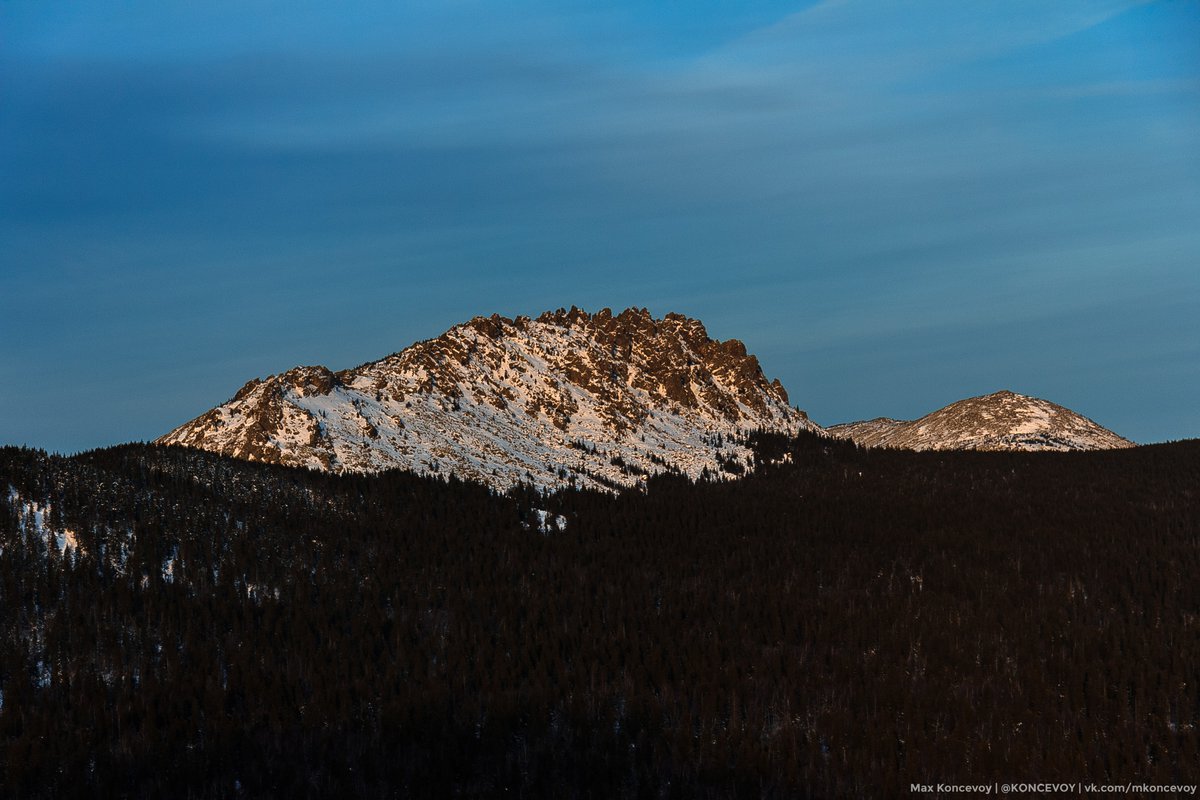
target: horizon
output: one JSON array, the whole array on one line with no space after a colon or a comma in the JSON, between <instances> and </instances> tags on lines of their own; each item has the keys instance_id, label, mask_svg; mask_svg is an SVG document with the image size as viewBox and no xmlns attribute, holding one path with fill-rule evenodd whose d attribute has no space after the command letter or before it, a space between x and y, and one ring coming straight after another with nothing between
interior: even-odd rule
<instances>
[{"instance_id":1,"label":"horizon","mask_svg":"<svg viewBox=\"0 0 1200 800\"><path fill-rule=\"evenodd\" d=\"M881 417L912 420L959 400L1007 389L1062 405L1139 444L1200 437L1200 149L1200 5L1179 2L931 3L910 14L882 0L647 7L519 2L497 10L476 2L396 8L372 1L353 16L311 3L208 3L130 1L118 10L16 0L0 5L0 327L6 346L0 349L0 443L67 453L158 437L224 401L246 382L308 363L339 370L380 358L479 315L530 316L558 308L648 308L657 319L672 311L703 321L712 339L738 339L820 426Z\"/></svg>"},{"instance_id":2,"label":"horizon","mask_svg":"<svg viewBox=\"0 0 1200 800\"><path fill-rule=\"evenodd\" d=\"M497 317L507 322L511 323L521 319L537 321L546 316L559 315L579 311L589 317L607 312L616 318L629 312L647 313L655 323L660 323L668 316L681 316L692 321L698 321L707 330L702 321L672 312L656 315L646 307L630 307L618 310L608 308L594 309L581 309L576 306L566 308L548 309L536 315L521 314L510 317L494 313L489 315L476 315L469 320L458 323L437 336L443 335L476 320ZM226 400L214 403L212 408L218 408L233 401L234 396L256 383L270 380L292 371L319 368L326 368L335 373L352 371L384 361L410 348L439 337L428 337L427 339L414 342L407 347L349 367L329 367L329 365L307 364L297 364L274 373L252 377L238 387ZM885 421L896 422L916 421L964 401L981 399L1001 395L1012 395L1020 398L1044 401L1048 398L1040 398L1005 387L995 389L976 395L956 399L922 414L911 420L905 420L884 416L832 422L818 422L818 426L824 430L867 422ZM52 455L70 456L94 450L101 450L111 446L119 446L127 444L153 444L159 437L152 439L117 442L71 453L65 453L61 451L49 451ZM212 410L206 408L202 413L181 423L178 428L164 433L164 436L197 421L205 412ZM789 405L808 416L806 410L793 402L787 387L783 385L784 392L788 395ZM720 339L709 334L709 339L717 342L740 341L735 337L727 339ZM1176 440L1165 440L1161 442L1133 442L1134 445L1169 443ZM1091 418L1075 409L1066 409L1094 422ZM769 382L777 380L764 370L763 377ZM20 445L37 449L44 449L29 445ZM748 355L756 357L754 353L747 350Z\"/></svg>"}]
</instances>

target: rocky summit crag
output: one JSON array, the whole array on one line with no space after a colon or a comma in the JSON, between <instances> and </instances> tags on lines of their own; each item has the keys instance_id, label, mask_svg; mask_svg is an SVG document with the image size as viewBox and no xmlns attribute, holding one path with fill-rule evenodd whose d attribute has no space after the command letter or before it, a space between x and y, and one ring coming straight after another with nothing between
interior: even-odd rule
<instances>
[{"instance_id":1,"label":"rocky summit crag","mask_svg":"<svg viewBox=\"0 0 1200 800\"><path fill-rule=\"evenodd\" d=\"M1048 401L1007 391L1000 391L993 394L961 400L913 421L903 421L885 418L835 425L826 429L830 435L850 439L863 446L921 450L1064 451L1116 449L1130 447L1135 444L1071 410Z\"/></svg>"},{"instance_id":2,"label":"rocky summit crag","mask_svg":"<svg viewBox=\"0 0 1200 800\"><path fill-rule=\"evenodd\" d=\"M674 313L656 320L645 309L591 314L572 307L532 318L478 317L384 359L336 373L324 367L301 367L245 385L231 400L160 438L157 442L201 448L244 459L334 471L373 472L397 467L485 482L500 490L524 481L550 489L569 485L614 487L636 485L646 475L673 468L692 476L738 474L750 464L750 454L737 438L757 428L788 433L820 429L790 403L779 381L767 381L756 358L738 340L715 341L700 322Z\"/></svg>"}]
</instances>

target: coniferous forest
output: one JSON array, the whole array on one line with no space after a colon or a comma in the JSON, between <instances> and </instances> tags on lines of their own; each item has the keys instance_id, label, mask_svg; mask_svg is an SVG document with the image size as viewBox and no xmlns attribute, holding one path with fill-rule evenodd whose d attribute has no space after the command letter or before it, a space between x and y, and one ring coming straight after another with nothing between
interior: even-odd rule
<instances>
[{"instance_id":1,"label":"coniferous forest","mask_svg":"<svg viewBox=\"0 0 1200 800\"><path fill-rule=\"evenodd\" d=\"M346 477L239 462L199 451L131 445L64 458L24 449L0 449L0 793L5 797L535 797L622 798L902 796L913 782L1060 781L1197 783L1200 760L1200 441L1091 453L922 453L861 449L844 440L756 436L757 469L736 481L692 483L675 474L651 478L644 491L496 494L481 486L398 473Z\"/></svg>"}]
</instances>

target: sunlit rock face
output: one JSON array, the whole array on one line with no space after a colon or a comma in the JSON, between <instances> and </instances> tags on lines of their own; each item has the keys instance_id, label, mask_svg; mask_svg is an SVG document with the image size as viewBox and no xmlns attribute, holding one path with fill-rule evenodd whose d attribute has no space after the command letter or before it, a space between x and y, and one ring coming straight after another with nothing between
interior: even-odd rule
<instances>
[{"instance_id":1,"label":"sunlit rock face","mask_svg":"<svg viewBox=\"0 0 1200 800\"><path fill-rule=\"evenodd\" d=\"M788 433L820 429L790 403L779 381L767 381L756 358L738 340L718 341L709 337L702 322L672 313L656 320L645 309L590 314L572 307L532 318L478 317L381 360L336 373L324 367L301 367L245 385L232 399L162 437L158 442L201 448L245 459L334 471L373 472L396 467L484 482L500 490L525 481L545 488L634 486L648 475L672 468L693 476L734 474L751 460L746 448L732 440L757 428Z\"/></svg>"},{"instance_id":2,"label":"sunlit rock face","mask_svg":"<svg viewBox=\"0 0 1200 800\"><path fill-rule=\"evenodd\" d=\"M831 435L852 440L864 446L920 450L957 450L1062 451L1115 449L1135 446L1131 442L1071 410L1048 401L1007 391L961 400L911 422L884 418L836 425L826 429Z\"/></svg>"}]
</instances>

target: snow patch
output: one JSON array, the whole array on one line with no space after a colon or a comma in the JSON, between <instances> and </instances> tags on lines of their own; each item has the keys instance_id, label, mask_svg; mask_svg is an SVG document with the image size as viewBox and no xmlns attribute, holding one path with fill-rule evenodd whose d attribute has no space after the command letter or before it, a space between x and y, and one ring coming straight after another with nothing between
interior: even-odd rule
<instances>
[{"instance_id":1,"label":"snow patch","mask_svg":"<svg viewBox=\"0 0 1200 800\"><path fill-rule=\"evenodd\" d=\"M537 521L537 528L544 535L548 535L553 532L561 532L566 530L567 524L567 519L562 515L555 515L546 510L538 509L532 509Z\"/></svg>"},{"instance_id":2,"label":"snow patch","mask_svg":"<svg viewBox=\"0 0 1200 800\"><path fill-rule=\"evenodd\" d=\"M33 536L41 540L46 547L50 547L52 540L60 555L65 555L70 551L82 553L76 531L65 526L55 529L50 524L52 508L51 504L23 500L19 492L10 484L8 494L9 505L17 511L19 532L23 538Z\"/></svg>"}]
</instances>

